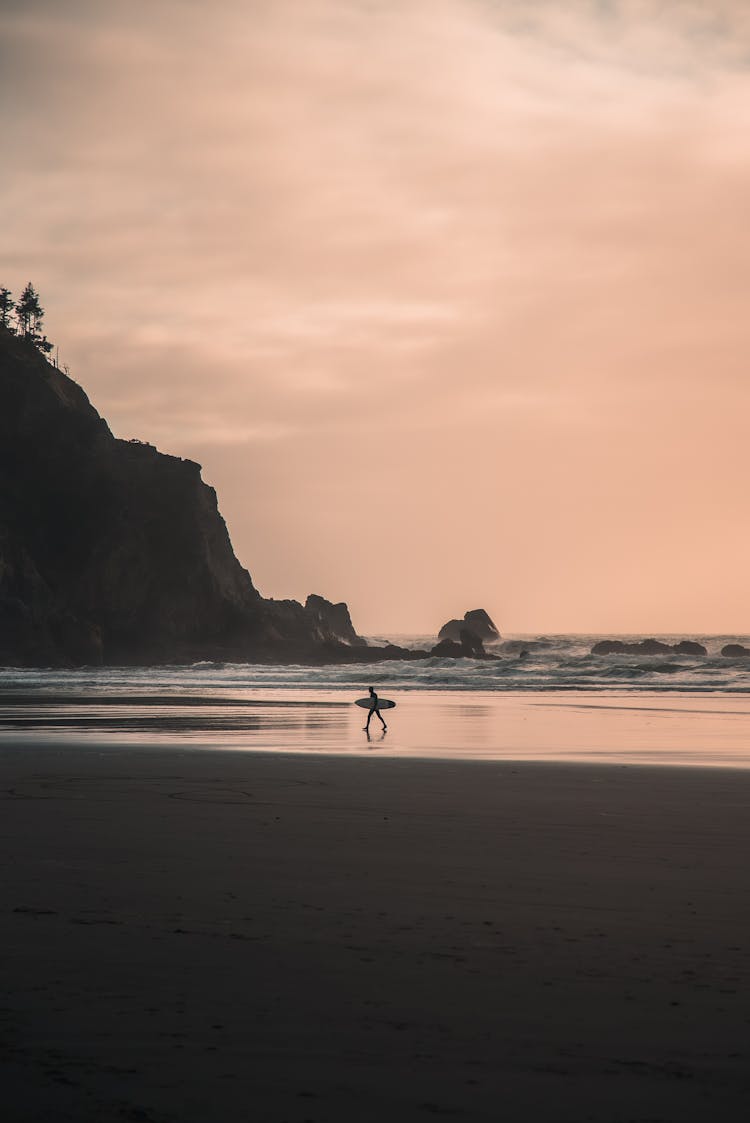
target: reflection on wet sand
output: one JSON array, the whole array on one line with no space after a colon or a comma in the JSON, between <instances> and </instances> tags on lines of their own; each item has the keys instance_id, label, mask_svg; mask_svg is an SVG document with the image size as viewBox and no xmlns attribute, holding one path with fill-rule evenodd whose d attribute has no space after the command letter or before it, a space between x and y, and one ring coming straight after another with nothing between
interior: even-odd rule
<instances>
[{"instance_id":1,"label":"reflection on wet sand","mask_svg":"<svg viewBox=\"0 0 750 1123\"><path fill-rule=\"evenodd\" d=\"M619 695L552 693L546 695L411 691L400 695L386 734L362 732L361 713L352 705L353 699L337 691L269 690L249 688L228 694L163 692L155 693L18 692L0 697L0 744L67 743L198 746L252 750L354 754L378 750L379 754L416 757L607 762L619 764L657 764L750 767L750 697L739 696Z\"/></svg>"},{"instance_id":2,"label":"reflection on wet sand","mask_svg":"<svg viewBox=\"0 0 750 1123\"><path fill-rule=\"evenodd\" d=\"M347 703L342 701L246 698L208 698L200 696L153 695L149 696L87 695L26 695L4 696L0 702L0 739L7 742L13 734L24 739L78 739L82 736L112 737L118 744L144 740L163 742L200 739L202 743L220 734L229 747L250 748L257 739L269 738L276 744L280 738L305 744L346 725Z\"/></svg>"}]
</instances>

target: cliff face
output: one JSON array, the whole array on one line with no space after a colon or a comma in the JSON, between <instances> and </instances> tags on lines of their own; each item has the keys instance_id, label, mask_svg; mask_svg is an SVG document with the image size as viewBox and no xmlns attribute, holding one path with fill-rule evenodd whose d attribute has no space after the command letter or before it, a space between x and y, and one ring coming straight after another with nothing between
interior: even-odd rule
<instances>
[{"instance_id":1,"label":"cliff face","mask_svg":"<svg viewBox=\"0 0 750 1123\"><path fill-rule=\"evenodd\" d=\"M299 603L264 601L234 554L214 490L201 480L199 464L162 454L148 445L116 439L77 384L46 361L34 348L0 327L0 663L155 662L201 658L283 657L284 648L310 653L321 638Z\"/></svg>"},{"instance_id":2,"label":"cliff face","mask_svg":"<svg viewBox=\"0 0 750 1123\"><path fill-rule=\"evenodd\" d=\"M316 594L310 594L305 603L305 611L317 628L322 639L332 636L351 646L358 647L367 647L367 641L356 633L350 615L348 607L344 601L335 604Z\"/></svg>"}]
</instances>

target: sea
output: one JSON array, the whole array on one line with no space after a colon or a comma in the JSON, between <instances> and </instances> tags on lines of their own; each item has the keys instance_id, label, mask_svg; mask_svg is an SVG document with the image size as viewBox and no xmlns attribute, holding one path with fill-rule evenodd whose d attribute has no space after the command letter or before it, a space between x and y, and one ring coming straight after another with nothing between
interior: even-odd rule
<instances>
[{"instance_id":1,"label":"sea","mask_svg":"<svg viewBox=\"0 0 750 1123\"><path fill-rule=\"evenodd\" d=\"M593 655L592 648L603 637L589 634L511 635L486 648L495 660L443 659L321 666L275 665L205 662L179 666L84 668L0 668L0 748L22 748L34 745L86 745L104 752L121 746L191 748L475 759L737 767L750 768L750 658L727 658L720 653L728 643L750 647L749 635L607 636L631 643L655 637L670 645L689 638L705 646L706 655ZM385 712L387 732L375 716L364 730L367 713L351 704L371 687L396 702L396 709ZM372 643L394 642L404 647L430 649L434 636L368 636Z\"/></svg>"}]
</instances>

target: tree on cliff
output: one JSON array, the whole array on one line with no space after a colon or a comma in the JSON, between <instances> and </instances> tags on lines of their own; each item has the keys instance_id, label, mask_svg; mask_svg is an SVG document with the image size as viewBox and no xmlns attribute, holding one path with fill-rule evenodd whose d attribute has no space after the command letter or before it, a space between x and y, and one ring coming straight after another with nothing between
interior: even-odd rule
<instances>
[{"instance_id":1,"label":"tree on cliff","mask_svg":"<svg viewBox=\"0 0 750 1123\"><path fill-rule=\"evenodd\" d=\"M21 334L27 339L39 333L44 313L37 293L30 281L26 286L16 306L18 324Z\"/></svg>"},{"instance_id":2,"label":"tree on cliff","mask_svg":"<svg viewBox=\"0 0 750 1123\"><path fill-rule=\"evenodd\" d=\"M31 342L40 350L45 353L52 351L53 346L41 332L41 327L44 314L44 310L41 306L39 298L31 282L28 282L16 306L16 315L20 332L25 339Z\"/></svg>"},{"instance_id":3,"label":"tree on cliff","mask_svg":"<svg viewBox=\"0 0 750 1123\"><path fill-rule=\"evenodd\" d=\"M13 312L15 307L11 291L5 287L0 287L0 324L4 327L12 331L13 329L10 323L10 316Z\"/></svg>"}]
</instances>

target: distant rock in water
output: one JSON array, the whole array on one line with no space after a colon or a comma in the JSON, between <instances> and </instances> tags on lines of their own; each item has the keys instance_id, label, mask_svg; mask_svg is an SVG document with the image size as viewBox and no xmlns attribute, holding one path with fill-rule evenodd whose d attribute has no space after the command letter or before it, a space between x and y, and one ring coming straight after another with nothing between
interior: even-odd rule
<instances>
[{"instance_id":1,"label":"distant rock in water","mask_svg":"<svg viewBox=\"0 0 750 1123\"><path fill-rule=\"evenodd\" d=\"M500 633L490 616L484 609L468 610L464 616L466 626L484 642L493 642L500 639Z\"/></svg>"},{"instance_id":2,"label":"distant rock in water","mask_svg":"<svg viewBox=\"0 0 750 1123\"><path fill-rule=\"evenodd\" d=\"M495 658L494 656L490 656L485 652L482 640L477 637L475 633L464 627L460 632L460 638L458 642L449 638L439 641L429 652L430 656L442 658L471 658L482 659Z\"/></svg>"},{"instance_id":3,"label":"distant rock in water","mask_svg":"<svg viewBox=\"0 0 750 1123\"><path fill-rule=\"evenodd\" d=\"M482 639L478 637L474 631L467 628L461 630L459 638L460 644L467 656L475 658L483 658L486 654L483 644Z\"/></svg>"},{"instance_id":4,"label":"distant rock in water","mask_svg":"<svg viewBox=\"0 0 750 1123\"><path fill-rule=\"evenodd\" d=\"M321 640L334 638L352 646L367 646L367 641L356 633L354 629L347 604L343 602L335 604L316 594L310 594L305 603L305 611L319 632Z\"/></svg>"},{"instance_id":5,"label":"distant rock in water","mask_svg":"<svg viewBox=\"0 0 750 1123\"><path fill-rule=\"evenodd\" d=\"M750 649L740 644L727 644L721 650L721 655L730 658L746 658L750 657Z\"/></svg>"},{"instance_id":6,"label":"distant rock in water","mask_svg":"<svg viewBox=\"0 0 750 1123\"><path fill-rule=\"evenodd\" d=\"M465 612L463 620L450 620L441 628L438 634L438 640L449 639L460 642L461 631L467 629L484 642L494 642L500 638L500 634L494 623L486 611L482 609L478 609Z\"/></svg>"},{"instance_id":7,"label":"distant rock in water","mask_svg":"<svg viewBox=\"0 0 750 1123\"><path fill-rule=\"evenodd\" d=\"M680 654L703 656L707 655L707 649L701 644L695 641L682 640L673 646L673 652Z\"/></svg>"},{"instance_id":8,"label":"distant rock in water","mask_svg":"<svg viewBox=\"0 0 750 1123\"><path fill-rule=\"evenodd\" d=\"M592 647L591 654L598 655L621 654L652 655L665 654L707 655L707 649L702 645L693 641L682 641L673 645L652 638L630 644L620 640L608 640L600 641Z\"/></svg>"},{"instance_id":9,"label":"distant rock in water","mask_svg":"<svg viewBox=\"0 0 750 1123\"><path fill-rule=\"evenodd\" d=\"M202 659L260 661L351 662L356 637L346 606L321 601L317 616L296 601L264 600L235 556L213 489L202 481L199 464L161 453L149 444L116 439L78 385L50 363L31 345L0 325L0 663L15 665L190 662ZM370 659L418 657L389 648L363 648Z\"/></svg>"}]
</instances>

